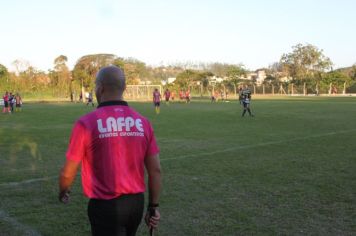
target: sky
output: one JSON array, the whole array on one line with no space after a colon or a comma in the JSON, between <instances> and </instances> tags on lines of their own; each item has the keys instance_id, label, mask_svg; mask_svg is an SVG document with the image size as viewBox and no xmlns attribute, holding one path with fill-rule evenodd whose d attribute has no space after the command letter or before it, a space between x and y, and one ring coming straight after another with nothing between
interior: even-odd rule
<instances>
[{"instance_id":1,"label":"sky","mask_svg":"<svg viewBox=\"0 0 356 236\"><path fill-rule=\"evenodd\" d=\"M54 59L60 55L68 56L68 64L71 69L81 56L98 53L110 53L122 57L132 57L154 66L164 65L188 61L196 63L202 62L207 63L216 62L237 64L241 63L251 70L266 67L280 59L281 55L292 51L292 45L310 43L323 50L325 55L331 59L335 68L350 66L356 62L356 0L205 0L56 0L0 0L0 63L13 70L12 62L18 59L27 61L35 68L46 71L52 68Z\"/></svg>"}]
</instances>

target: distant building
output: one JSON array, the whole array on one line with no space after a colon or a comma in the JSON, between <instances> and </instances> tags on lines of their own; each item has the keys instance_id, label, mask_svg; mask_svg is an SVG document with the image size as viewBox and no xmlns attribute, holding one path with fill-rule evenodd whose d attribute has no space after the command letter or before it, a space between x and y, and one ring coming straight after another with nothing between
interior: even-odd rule
<instances>
[{"instance_id":1,"label":"distant building","mask_svg":"<svg viewBox=\"0 0 356 236\"><path fill-rule=\"evenodd\" d=\"M294 78L291 77L286 76L279 78L279 81L282 82L288 82L292 80Z\"/></svg>"},{"instance_id":2,"label":"distant building","mask_svg":"<svg viewBox=\"0 0 356 236\"><path fill-rule=\"evenodd\" d=\"M257 85L259 85L263 84L264 81L267 76L265 70L257 70L256 73L257 74L256 81Z\"/></svg>"},{"instance_id":3,"label":"distant building","mask_svg":"<svg viewBox=\"0 0 356 236\"><path fill-rule=\"evenodd\" d=\"M248 80L252 81L253 79L257 78L257 73L251 72L253 73L249 73L247 74L245 79Z\"/></svg>"},{"instance_id":4,"label":"distant building","mask_svg":"<svg viewBox=\"0 0 356 236\"><path fill-rule=\"evenodd\" d=\"M169 84L173 83L176 79L175 77L171 77L166 80L162 80L161 83L163 86L167 84Z\"/></svg>"},{"instance_id":5,"label":"distant building","mask_svg":"<svg viewBox=\"0 0 356 236\"><path fill-rule=\"evenodd\" d=\"M219 77L215 76L212 76L208 78L210 86L211 85L213 85L217 83L220 83L227 79L226 77L224 78Z\"/></svg>"},{"instance_id":6,"label":"distant building","mask_svg":"<svg viewBox=\"0 0 356 236\"><path fill-rule=\"evenodd\" d=\"M256 82L257 86L258 85L264 84L263 83L267 76L265 70L261 69L259 69L254 72L248 73L245 78L241 78L243 79L251 81Z\"/></svg>"}]
</instances>

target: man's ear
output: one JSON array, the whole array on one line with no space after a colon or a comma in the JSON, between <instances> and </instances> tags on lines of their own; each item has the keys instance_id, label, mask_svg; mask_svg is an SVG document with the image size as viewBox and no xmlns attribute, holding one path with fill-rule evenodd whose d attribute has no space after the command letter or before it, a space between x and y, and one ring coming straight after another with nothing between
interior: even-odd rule
<instances>
[{"instance_id":1,"label":"man's ear","mask_svg":"<svg viewBox=\"0 0 356 236\"><path fill-rule=\"evenodd\" d=\"M104 91L104 86L100 85L97 85L96 89L96 93L100 95L102 95Z\"/></svg>"}]
</instances>

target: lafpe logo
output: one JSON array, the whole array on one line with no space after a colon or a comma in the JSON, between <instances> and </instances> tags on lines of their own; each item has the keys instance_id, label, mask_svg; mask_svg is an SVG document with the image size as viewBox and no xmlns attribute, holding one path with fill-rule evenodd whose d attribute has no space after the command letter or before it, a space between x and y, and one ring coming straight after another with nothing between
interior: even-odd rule
<instances>
[{"instance_id":1,"label":"lafpe logo","mask_svg":"<svg viewBox=\"0 0 356 236\"><path fill-rule=\"evenodd\" d=\"M123 137L126 136L136 136L143 137L144 135L144 131L142 121L141 119L134 119L131 117L120 117L116 118L112 117L108 117L104 123L102 119L98 119L97 121L97 125L99 133L99 138L105 138L121 136Z\"/></svg>"}]
</instances>

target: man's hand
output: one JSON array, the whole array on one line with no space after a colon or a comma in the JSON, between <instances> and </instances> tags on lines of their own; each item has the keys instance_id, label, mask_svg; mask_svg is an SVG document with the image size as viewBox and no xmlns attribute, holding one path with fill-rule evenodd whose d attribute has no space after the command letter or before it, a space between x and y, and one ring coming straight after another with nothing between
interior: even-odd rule
<instances>
[{"instance_id":1,"label":"man's hand","mask_svg":"<svg viewBox=\"0 0 356 236\"><path fill-rule=\"evenodd\" d=\"M69 196L70 192L69 190L75 178L77 172L80 165L80 163L69 160L67 160L61 170L59 177L59 201L65 204L69 202Z\"/></svg>"},{"instance_id":2,"label":"man's hand","mask_svg":"<svg viewBox=\"0 0 356 236\"><path fill-rule=\"evenodd\" d=\"M69 203L70 199L70 191L68 190L64 191L63 191L59 193L59 201L65 204Z\"/></svg>"},{"instance_id":3,"label":"man's hand","mask_svg":"<svg viewBox=\"0 0 356 236\"><path fill-rule=\"evenodd\" d=\"M160 219L160 214L158 208L149 208L147 211L145 218L146 225L151 229L157 229Z\"/></svg>"}]
</instances>

